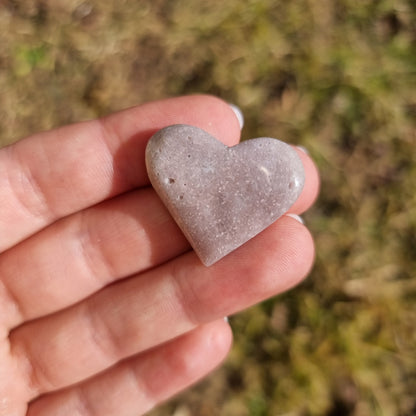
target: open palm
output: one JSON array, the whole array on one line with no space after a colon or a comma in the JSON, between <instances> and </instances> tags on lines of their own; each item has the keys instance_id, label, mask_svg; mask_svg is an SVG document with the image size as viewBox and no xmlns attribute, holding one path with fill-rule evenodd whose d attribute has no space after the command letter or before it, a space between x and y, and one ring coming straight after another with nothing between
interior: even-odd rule
<instances>
[{"instance_id":1,"label":"open palm","mask_svg":"<svg viewBox=\"0 0 416 416\"><path fill-rule=\"evenodd\" d=\"M240 134L237 119L227 104L213 97L193 96L172 99L146 104L98 120L82 123L35 135L0 150L0 416L119 416L143 413L204 376L224 359L231 343L230 327L222 318L294 286L308 273L313 260L313 243L307 228L289 216L284 216L256 237L212 267L203 266L149 184L144 163L144 152L147 141L154 132L170 124L184 123L201 127L228 145L237 144ZM306 171L305 190L290 211L297 214L306 210L314 200L319 185L316 170L307 155L300 152Z\"/></svg>"}]
</instances>

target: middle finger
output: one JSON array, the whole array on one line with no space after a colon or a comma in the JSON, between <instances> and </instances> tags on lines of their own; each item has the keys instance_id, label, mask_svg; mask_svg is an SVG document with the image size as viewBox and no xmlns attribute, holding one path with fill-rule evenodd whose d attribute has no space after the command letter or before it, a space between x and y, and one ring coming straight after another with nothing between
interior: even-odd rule
<instances>
[{"instance_id":1,"label":"middle finger","mask_svg":"<svg viewBox=\"0 0 416 416\"><path fill-rule=\"evenodd\" d=\"M17 307L10 307L14 312L5 324L10 329L22 323L60 310L84 299L105 286L115 281L156 266L187 251L190 247L182 233L152 188L143 188L117 197L63 219L54 224L0 256L0 271L1 281L11 295L9 297ZM315 196L318 185L316 170L310 158L304 154L300 154L304 165L307 180L303 192L290 211L296 213L300 213L311 204Z\"/></svg>"},{"instance_id":2,"label":"middle finger","mask_svg":"<svg viewBox=\"0 0 416 416\"><path fill-rule=\"evenodd\" d=\"M110 283L159 264L189 249L189 244L152 188L143 188L104 202L89 209L66 218L56 223L0 256L0 274L3 284L8 290L17 306L13 309L18 312L13 315L7 325L10 329L30 320L49 314L78 302Z\"/></svg>"}]
</instances>

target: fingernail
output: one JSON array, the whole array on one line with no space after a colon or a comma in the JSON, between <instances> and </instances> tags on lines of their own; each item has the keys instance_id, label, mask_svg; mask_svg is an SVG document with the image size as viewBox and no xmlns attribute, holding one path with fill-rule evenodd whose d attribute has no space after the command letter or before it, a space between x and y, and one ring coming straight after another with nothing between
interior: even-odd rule
<instances>
[{"instance_id":1,"label":"fingernail","mask_svg":"<svg viewBox=\"0 0 416 416\"><path fill-rule=\"evenodd\" d=\"M244 125L244 117L242 112L240 108L237 106L233 104L229 103L229 105L234 112L238 120L240 127L240 129L242 129Z\"/></svg>"},{"instance_id":2,"label":"fingernail","mask_svg":"<svg viewBox=\"0 0 416 416\"><path fill-rule=\"evenodd\" d=\"M299 145L295 147L297 147L297 148L306 154L309 155L309 151L303 146Z\"/></svg>"},{"instance_id":3,"label":"fingernail","mask_svg":"<svg viewBox=\"0 0 416 416\"><path fill-rule=\"evenodd\" d=\"M223 320L224 318L224 322L229 323L229 321L228 317L224 317Z\"/></svg>"},{"instance_id":4,"label":"fingernail","mask_svg":"<svg viewBox=\"0 0 416 416\"><path fill-rule=\"evenodd\" d=\"M285 214L285 215L290 217L294 219L299 222L299 223L304 224L304 222L302 218L298 215L291 213L287 213L289 214Z\"/></svg>"}]
</instances>

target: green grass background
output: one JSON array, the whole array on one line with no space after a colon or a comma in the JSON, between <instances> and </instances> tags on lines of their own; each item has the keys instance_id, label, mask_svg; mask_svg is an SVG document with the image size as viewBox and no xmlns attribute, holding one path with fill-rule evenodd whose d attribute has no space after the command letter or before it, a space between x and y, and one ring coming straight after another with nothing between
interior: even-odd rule
<instances>
[{"instance_id":1,"label":"green grass background","mask_svg":"<svg viewBox=\"0 0 416 416\"><path fill-rule=\"evenodd\" d=\"M416 283L415 278L416 262L416 2L412 0L207 0L99 1L59 0L0 0L0 145L4 145L32 132L95 117L149 100L194 92L213 93L241 107L247 119L242 137L273 136L306 147L319 165L322 179L321 197L304 219L316 238L317 260L309 279L286 295L277 297L231 318L236 343L226 363L206 381L151 413L155 416L223 415L230 416L394 415L407 416L416 415Z\"/></svg>"}]
</instances>

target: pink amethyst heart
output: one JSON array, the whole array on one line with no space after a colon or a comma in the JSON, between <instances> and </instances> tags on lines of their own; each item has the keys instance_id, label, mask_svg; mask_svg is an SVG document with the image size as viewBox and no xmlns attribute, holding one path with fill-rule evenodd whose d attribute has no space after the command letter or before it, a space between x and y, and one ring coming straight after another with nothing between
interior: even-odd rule
<instances>
[{"instance_id":1,"label":"pink amethyst heart","mask_svg":"<svg viewBox=\"0 0 416 416\"><path fill-rule=\"evenodd\" d=\"M202 261L208 267L262 231L286 212L298 198L304 186L304 171L302 162L294 149L286 143L270 138L260 138L248 140L232 147L227 147L205 131L193 126L185 125L174 125L162 129L152 136L146 148L146 164L149 177L154 188Z\"/></svg>"}]
</instances>

